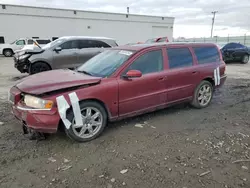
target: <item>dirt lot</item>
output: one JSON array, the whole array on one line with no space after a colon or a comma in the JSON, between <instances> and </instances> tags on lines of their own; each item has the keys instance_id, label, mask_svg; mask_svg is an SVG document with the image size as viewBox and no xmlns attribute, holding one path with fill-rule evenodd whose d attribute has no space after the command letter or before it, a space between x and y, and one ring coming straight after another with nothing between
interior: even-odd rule
<instances>
[{"instance_id":1,"label":"dirt lot","mask_svg":"<svg viewBox=\"0 0 250 188\"><path fill-rule=\"evenodd\" d=\"M80 144L70 140L62 133L51 136L46 140L37 142L26 139L22 133L20 123L11 115L9 105L6 101L8 88L24 75L19 74L13 67L13 59L0 57L0 180L0 188L24 188L33 187L37 188L56 187L62 188L66 187L75 188L79 187L90 188L113 188L117 187L168 188L225 188L250 187L250 76L250 65L232 64L227 66L228 78L224 87L216 92L212 103L208 108L200 110L193 109L186 105L181 105L167 109L112 124L107 128L102 136L92 142ZM141 123L142 127L134 126Z\"/></svg>"}]
</instances>

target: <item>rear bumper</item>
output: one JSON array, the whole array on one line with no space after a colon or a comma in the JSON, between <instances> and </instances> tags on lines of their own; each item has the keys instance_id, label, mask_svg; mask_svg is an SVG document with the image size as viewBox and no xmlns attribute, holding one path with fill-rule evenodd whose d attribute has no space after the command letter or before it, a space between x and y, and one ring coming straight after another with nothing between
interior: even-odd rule
<instances>
[{"instance_id":1,"label":"rear bumper","mask_svg":"<svg viewBox=\"0 0 250 188\"><path fill-rule=\"evenodd\" d=\"M215 88L219 88L223 86L227 78L227 76L225 73L224 75L220 77L220 84L216 86L215 87Z\"/></svg>"},{"instance_id":2,"label":"rear bumper","mask_svg":"<svg viewBox=\"0 0 250 188\"><path fill-rule=\"evenodd\" d=\"M17 105L13 105L12 108L12 112L17 119L21 122L21 125L25 124L28 128L32 129L38 132L47 133L53 133L57 132L58 126L60 121L60 117L56 109L48 110L36 110L28 108L23 106Z\"/></svg>"}]
</instances>

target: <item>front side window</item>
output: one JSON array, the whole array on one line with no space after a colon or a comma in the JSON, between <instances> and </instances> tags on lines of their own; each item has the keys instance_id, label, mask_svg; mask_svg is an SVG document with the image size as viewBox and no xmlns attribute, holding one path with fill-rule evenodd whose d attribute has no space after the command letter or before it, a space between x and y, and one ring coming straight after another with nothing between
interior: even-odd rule
<instances>
[{"instance_id":1,"label":"front side window","mask_svg":"<svg viewBox=\"0 0 250 188\"><path fill-rule=\"evenodd\" d=\"M146 53L142 55L133 62L129 67L126 72L130 70L135 70L142 71L140 72L144 75L145 74L159 72L163 70L163 61L162 50L154 50L156 51L151 51Z\"/></svg>"},{"instance_id":2,"label":"front side window","mask_svg":"<svg viewBox=\"0 0 250 188\"><path fill-rule=\"evenodd\" d=\"M25 41L24 40L20 40L16 42L16 45L25 45Z\"/></svg>"},{"instance_id":3,"label":"front side window","mask_svg":"<svg viewBox=\"0 0 250 188\"><path fill-rule=\"evenodd\" d=\"M74 49L78 48L78 41L77 40L73 40L71 41L67 41L59 46L63 49L62 50L70 49Z\"/></svg>"},{"instance_id":4,"label":"front side window","mask_svg":"<svg viewBox=\"0 0 250 188\"><path fill-rule=\"evenodd\" d=\"M41 48L44 49L48 49L54 47L56 47L63 43L66 39L60 38L58 39L57 39L47 44L43 47Z\"/></svg>"},{"instance_id":5,"label":"front side window","mask_svg":"<svg viewBox=\"0 0 250 188\"><path fill-rule=\"evenodd\" d=\"M193 60L192 55L189 49L190 48L184 47L182 48L171 48L167 49L168 60L169 64L169 69L179 68L184 67L188 67L193 65Z\"/></svg>"},{"instance_id":6,"label":"front side window","mask_svg":"<svg viewBox=\"0 0 250 188\"><path fill-rule=\"evenodd\" d=\"M105 50L105 51L95 56L89 60L77 69L78 72L80 72L91 75L101 77L108 77L111 75L125 63L128 59L133 53L132 51L116 50Z\"/></svg>"},{"instance_id":7,"label":"front side window","mask_svg":"<svg viewBox=\"0 0 250 188\"><path fill-rule=\"evenodd\" d=\"M220 61L220 56L218 51L216 47L212 46L208 46L210 47L195 47L193 48L199 64L213 63L216 62Z\"/></svg>"}]
</instances>

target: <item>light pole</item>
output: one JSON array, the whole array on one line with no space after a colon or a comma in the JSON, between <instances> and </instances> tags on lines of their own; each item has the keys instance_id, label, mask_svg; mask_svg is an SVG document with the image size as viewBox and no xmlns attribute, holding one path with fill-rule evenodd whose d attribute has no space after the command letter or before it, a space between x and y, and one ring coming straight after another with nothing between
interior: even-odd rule
<instances>
[{"instance_id":1,"label":"light pole","mask_svg":"<svg viewBox=\"0 0 250 188\"><path fill-rule=\"evenodd\" d=\"M216 13L218 13L218 11L213 11L211 12L213 15L212 21L211 34L211 39L213 36L213 29L215 18Z\"/></svg>"}]
</instances>

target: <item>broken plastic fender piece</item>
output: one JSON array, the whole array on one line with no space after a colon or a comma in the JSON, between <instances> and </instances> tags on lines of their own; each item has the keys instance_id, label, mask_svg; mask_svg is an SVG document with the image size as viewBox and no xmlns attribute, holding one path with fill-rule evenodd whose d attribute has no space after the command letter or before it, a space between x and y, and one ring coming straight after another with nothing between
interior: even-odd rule
<instances>
[{"instance_id":1,"label":"broken plastic fender piece","mask_svg":"<svg viewBox=\"0 0 250 188\"><path fill-rule=\"evenodd\" d=\"M60 116L66 128L69 129L71 125L71 123L66 117L66 112L68 108L70 108L69 104L68 103L64 97L65 96L60 96L56 98L58 110Z\"/></svg>"},{"instance_id":2,"label":"broken plastic fender piece","mask_svg":"<svg viewBox=\"0 0 250 188\"><path fill-rule=\"evenodd\" d=\"M69 94L69 96L71 103L75 119L75 125L78 126L82 126L83 124L83 122L80 108L79 101L79 100L75 92L73 92Z\"/></svg>"}]
</instances>

